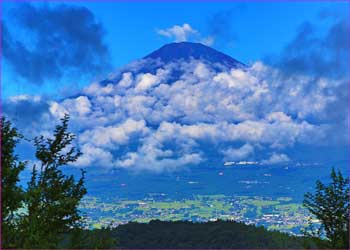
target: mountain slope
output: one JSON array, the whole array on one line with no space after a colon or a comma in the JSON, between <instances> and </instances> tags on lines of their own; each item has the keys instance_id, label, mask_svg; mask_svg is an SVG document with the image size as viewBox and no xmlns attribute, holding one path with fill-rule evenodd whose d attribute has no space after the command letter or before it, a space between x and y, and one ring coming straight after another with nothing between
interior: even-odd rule
<instances>
[{"instance_id":1,"label":"mountain slope","mask_svg":"<svg viewBox=\"0 0 350 250\"><path fill-rule=\"evenodd\" d=\"M185 60L195 59L199 60L203 60L209 63L220 63L228 67L242 67L246 65L236 60L229 56L214 49L199 43L183 42L179 43L173 43L167 44L163 46L159 49L144 57L144 59L155 59L159 58L162 62L167 63L182 59Z\"/></svg>"},{"instance_id":2,"label":"mountain slope","mask_svg":"<svg viewBox=\"0 0 350 250\"><path fill-rule=\"evenodd\" d=\"M167 44L138 60L132 62L119 69L114 73L114 77L104 80L100 82L103 86L110 83L114 84L120 81L124 73L129 72L134 75L141 74L156 74L161 69L169 71L167 83L177 81L186 73L193 73L195 66L200 63L206 65L206 67L214 72L226 72L233 68L236 69L240 68L241 69L247 68L247 65L227 55L212 48L199 43L185 42L180 42L178 43L173 43Z\"/></svg>"}]
</instances>

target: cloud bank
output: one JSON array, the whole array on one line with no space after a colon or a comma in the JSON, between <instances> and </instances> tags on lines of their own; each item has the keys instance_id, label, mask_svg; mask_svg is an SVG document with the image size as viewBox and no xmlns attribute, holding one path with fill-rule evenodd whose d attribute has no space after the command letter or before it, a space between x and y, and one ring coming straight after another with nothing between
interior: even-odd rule
<instances>
[{"instance_id":1,"label":"cloud bank","mask_svg":"<svg viewBox=\"0 0 350 250\"><path fill-rule=\"evenodd\" d=\"M78 144L84 154L75 165L81 167L96 166L108 168L125 168L133 170L171 171L206 163L209 154L215 155L217 163L221 164L225 161L237 161L258 162L262 164L283 164L293 160L288 155L288 150L299 145L329 145L327 138L339 133L345 136L346 131L336 131L332 128L338 121L330 120L324 113L338 98L333 90L340 86L345 87L342 80L330 78L316 78L298 74L286 80L280 71L258 62L247 68L216 71L209 65L197 60L177 61L163 65L154 73L139 73L141 68L151 63L148 59L132 66L116 77L110 79L105 83L94 83L84 89L80 95L59 101L43 101L48 107L43 116L54 121L62 117L65 112L72 116L72 125L78 136ZM23 98L17 97L9 100L8 107L30 101L29 97ZM182 74L175 81L172 74L182 68Z\"/></svg>"}]
</instances>

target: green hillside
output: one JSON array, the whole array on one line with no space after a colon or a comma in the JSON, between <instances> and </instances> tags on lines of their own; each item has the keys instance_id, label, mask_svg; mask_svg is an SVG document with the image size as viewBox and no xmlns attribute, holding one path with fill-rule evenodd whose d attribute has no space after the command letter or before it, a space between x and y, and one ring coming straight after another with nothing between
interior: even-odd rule
<instances>
[{"instance_id":1,"label":"green hillside","mask_svg":"<svg viewBox=\"0 0 350 250\"><path fill-rule=\"evenodd\" d=\"M143 223L131 222L110 230L106 229L98 230L100 229L81 231L78 233L81 238L80 244L72 246L76 248L110 248L149 249L185 249L204 248L208 249L239 248L266 248L274 249L279 248L293 248L293 249L309 247L314 247L310 239L307 238L294 236L276 231L269 231L263 227L259 227L231 221L216 221L201 223L195 223L187 221L167 221L153 220L148 223Z\"/></svg>"}]
</instances>

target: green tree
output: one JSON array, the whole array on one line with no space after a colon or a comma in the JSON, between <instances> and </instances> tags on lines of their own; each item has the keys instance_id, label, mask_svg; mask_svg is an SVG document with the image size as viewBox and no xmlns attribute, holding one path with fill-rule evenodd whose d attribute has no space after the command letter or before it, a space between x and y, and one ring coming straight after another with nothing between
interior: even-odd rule
<instances>
[{"instance_id":1,"label":"green tree","mask_svg":"<svg viewBox=\"0 0 350 250\"><path fill-rule=\"evenodd\" d=\"M23 190L18 186L19 176L20 172L25 168L25 162L18 161L18 157L15 153L15 148L22 136L12 125L11 122L2 117L0 127L1 125L1 190L2 220L2 247L5 248L15 247L16 223L15 213L23 204Z\"/></svg>"},{"instance_id":2,"label":"green tree","mask_svg":"<svg viewBox=\"0 0 350 250\"><path fill-rule=\"evenodd\" d=\"M86 230L80 229L76 229L71 232L69 236L69 242L67 247L71 249L109 249L115 247L117 243L116 239L115 238L114 239L112 234L113 230L110 225L109 227L104 227L100 229Z\"/></svg>"},{"instance_id":3,"label":"green tree","mask_svg":"<svg viewBox=\"0 0 350 250\"><path fill-rule=\"evenodd\" d=\"M75 162L81 154L72 144L76 137L68 131L68 126L69 116L66 114L62 120L62 124L57 126L54 132L53 138L47 138L40 136L34 139L36 150L36 157L39 161L39 166L34 165L31 178L25 197L28 212L22 219L21 231L22 241L19 247L28 248L55 248L62 239L63 235L71 230L80 226L81 222L81 217L78 208L79 202L86 193L86 189L84 186L84 171L77 182L73 175L68 176L63 173L60 167Z\"/></svg>"},{"instance_id":4,"label":"green tree","mask_svg":"<svg viewBox=\"0 0 350 250\"><path fill-rule=\"evenodd\" d=\"M313 194L309 192L305 194L303 203L304 205L314 217L320 221L320 226L310 224L310 230L304 232L307 235L316 238L324 238L327 242L326 247L341 249L348 249L349 247L349 178L344 178L340 171L336 172L333 167L331 174L331 182L327 185L318 180L316 183L316 192Z\"/></svg>"}]
</instances>

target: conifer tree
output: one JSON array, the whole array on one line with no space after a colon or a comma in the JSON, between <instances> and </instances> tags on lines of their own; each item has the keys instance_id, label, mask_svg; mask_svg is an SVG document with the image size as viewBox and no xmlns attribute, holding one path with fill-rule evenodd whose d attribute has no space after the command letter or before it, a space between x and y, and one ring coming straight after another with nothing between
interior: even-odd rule
<instances>
[{"instance_id":1,"label":"conifer tree","mask_svg":"<svg viewBox=\"0 0 350 250\"><path fill-rule=\"evenodd\" d=\"M2 247L5 248L15 247L16 227L16 218L15 213L23 204L23 190L18 185L20 172L25 168L25 162L18 161L18 157L15 153L15 148L22 136L15 127L12 126L11 122L2 117L0 127L1 125L1 191L2 221Z\"/></svg>"},{"instance_id":2,"label":"conifer tree","mask_svg":"<svg viewBox=\"0 0 350 250\"><path fill-rule=\"evenodd\" d=\"M320 222L319 226L311 224L310 226L312 229L305 232L306 235L314 237L316 239L325 238L328 244L324 247L340 249L349 249L349 194L349 178L344 178L340 171L336 172L333 167L331 174L331 181L327 186L318 180L316 183L316 191L314 194L310 193L305 194L304 200L303 204L316 219Z\"/></svg>"},{"instance_id":3,"label":"conifer tree","mask_svg":"<svg viewBox=\"0 0 350 250\"><path fill-rule=\"evenodd\" d=\"M34 139L36 151L36 157L40 163L33 167L31 178L25 197L25 201L27 206L28 211L27 215L22 218L22 241L20 247L27 248L55 248L62 239L63 235L71 230L80 226L81 218L78 207L80 201L86 193L86 189L84 186L84 172L83 170L80 178L77 182L73 175L66 176L60 168L76 161L81 154L72 144L75 136L68 131L68 126L69 116L66 114L62 120L62 124L57 126L54 132L53 138L47 138L40 136Z\"/></svg>"}]
</instances>

